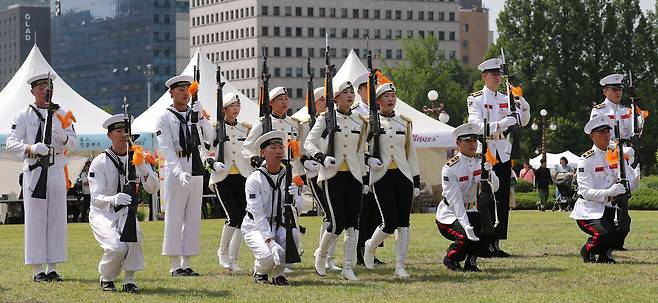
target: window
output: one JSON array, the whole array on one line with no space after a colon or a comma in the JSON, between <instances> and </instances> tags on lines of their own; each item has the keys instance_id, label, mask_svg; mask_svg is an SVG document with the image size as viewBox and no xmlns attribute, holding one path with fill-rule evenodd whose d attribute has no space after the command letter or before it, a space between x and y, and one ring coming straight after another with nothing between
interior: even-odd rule
<instances>
[{"instance_id":1,"label":"window","mask_svg":"<svg viewBox=\"0 0 658 303\"><path fill-rule=\"evenodd\" d=\"M302 8L300 7L295 7L295 16L301 17L302 15L303 17L302 12Z\"/></svg>"},{"instance_id":2,"label":"window","mask_svg":"<svg viewBox=\"0 0 658 303\"><path fill-rule=\"evenodd\" d=\"M392 38L392 30L388 29L386 30L386 34L385 38L388 40L391 40Z\"/></svg>"},{"instance_id":3,"label":"window","mask_svg":"<svg viewBox=\"0 0 658 303\"><path fill-rule=\"evenodd\" d=\"M434 12L430 11L428 13L427 11L427 16L429 21L434 21Z\"/></svg>"},{"instance_id":4,"label":"window","mask_svg":"<svg viewBox=\"0 0 658 303\"><path fill-rule=\"evenodd\" d=\"M346 48L343 48L341 49L342 57L347 57L348 55L348 51L350 51Z\"/></svg>"},{"instance_id":5,"label":"window","mask_svg":"<svg viewBox=\"0 0 658 303\"><path fill-rule=\"evenodd\" d=\"M311 28L307 28L307 35L308 37L312 37L316 36L314 34L314 28L310 27Z\"/></svg>"},{"instance_id":6,"label":"window","mask_svg":"<svg viewBox=\"0 0 658 303\"><path fill-rule=\"evenodd\" d=\"M303 76L303 68L301 67L297 67L295 70L296 77L298 78L302 78ZM300 89L299 89L300 91L302 90ZM299 93L298 96L299 98Z\"/></svg>"},{"instance_id":7,"label":"window","mask_svg":"<svg viewBox=\"0 0 658 303\"><path fill-rule=\"evenodd\" d=\"M402 16L402 12L400 10L396 10L395 13L395 18L396 20L400 20L402 19L401 14Z\"/></svg>"},{"instance_id":8,"label":"window","mask_svg":"<svg viewBox=\"0 0 658 303\"><path fill-rule=\"evenodd\" d=\"M273 29L273 36L277 37L280 36L280 28L276 26Z\"/></svg>"},{"instance_id":9,"label":"window","mask_svg":"<svg viewBox=\"0 0 658 303\"><path fill-rule=\"evenodd\" d=\"M414 36L413 30L408 30L407 33L407 38L413 38Z\"/></svg>"},{"instance_id":10,"label":"window","mask_svg":"<svg viewBox=\"0 0 658 303\"><path fill-rule=\"evenodd\" d=\"M336 17L336 9L334 8L330 8L329 15L329 17L333 18Z\"/></svg>"},{"instance_id":11,"label":"window","mask_svg":"<svg viewBox=\"0 0 658 303\"><path fill-rule=\"evenodd\" d=\"M304 89L298 88L297 87L296 92L297 98L302 98L304 97L303 90Z\"/></svg>"},{"instance_id":12,"label":"window","mask_svg":"<svg viewBox=\"0 0 658 303\"><path fill-rule=\"evenodd\" d=\"M358 28L354 28L356 29L353 29L353 38L358 39L360 35L359 36L360 32Z\"/></svg>"},{"instance_id":13,"label":"window","mask_svg":"<svg viewBox=\"0 0 658 303\"><path fill-rule=\"evenodd\" d=\"M455 13L453 12L449 12L449 21L455 21Z\"/></svg>"},{"instance_id":14,"label":"window","mask_svg":"<svg viewBox=\"0 0 658 303\"><path fill-rule=\"evenodd\" d=\"M450 33L449 31L449 40L454 41L455 39L455 32L451 31Z\"/></svg>"},{"instance_id":15,"label":"window","mask_svg":"<svg viewBox=\"0 0 658 303\"><path fill-rule=\"evenodd\" d=\"M301 37L302 35L302 28L300 27L296 27L296 29L294 30L296 30L295 34L297 37Z\"/></svg>"},{"instance_id":16,"label":"window","mask_svg":"<svg viewBox=\"0 0 658 303\"><path fill-rule=\"evenodd\" d=\"M445 21L445 13L443 12L439 12L438 14L438 18L439 20L437 21Z\"/></svg>"},{"instance_id":17,"label":"window","mask_svg":"<svg viewBox=\"0 0 658 303\"><path fill-rule=\"evenodd\" d=\"M374 12L374 18L376 19L380 19L380 11L379 9L375 9Z\"/></svg>"},{"instance_id":18,"label":"window","mask_svg":"<svg viewBox=\"0 0 658 303\"><path fill-rule=\"evenodd\" d=\"M307 17L314 17L314 9L313 7L309 7L308 9L307 7Z\"/></svg>"},{"instance_id":19,"label":"window","mask_svg":"<svg viewBox=\"0 0 658 303\"><path fill-rule=\"evenodd\" d=\"M469 56L464 56L462 57L462 61L464 64L468 64L469 62Z\"/></svg>"},{"instance_id":20,"label":"window","mask_svg":"<svg viewBox=\"0 0 658 303\"><path fill-rule=\"evenodd\" d=\"M379 29L375 29L374 32L374 39L381 39L381 30Z\"/></svg>"},{"instance_id":21,"label":"window","mask_svg":"<svg viewBox=\"0 0 658 303\"><path fill-rule=\"evenodd\" d=\"M279 57L280 55L280 48L278 47L274 47L273 50L273 56L275 57Z\"/></svg>"},{"instance_id":22,"label":"window","mask_svg":"<svg viewBox=\"0 0 658 303\"><path fill-rule=\"evenodd\" d=\"M343 28L342 30L341 28L341 38L347 38L348 34L348 30L347 28Z\"/></svg>"},{"instance_id":23,"label":"window","mask_svg":"<svg viewBox=\"0 0 658 303\"><path fill-rule=\"evenodd\" d=\"M362 12L362 18L364 19L368 19L369 17L369 10L367 9L363 9Z\"/></svg>"},{"instance_id":24,"label":"window","mask_svg":"<svg viewBox=\"0 0 658 303\"><path fill-rule=\"evenodd\" d=\"M292 16L292 7L287 6L285 7L284 8L285 12L285 16Z\"/></svg>"},{"instance_id":25,"label":"window","mask_svg":"<svg viewBox=\"0 0 658 303\"><path fill-rule=\"evenodd\" d=\"M316 49L312 48L308 48L307 51L308 53L308 57L313 57L315 56L314 54L314 50Z\"/></svg>"},{"instance_id":26,"label":"window","mask_svg":"<svg viewBox=\"0 0 658 303\"><path fill-rule=\"evenodd\" d=\"M401 39L402 37L402 30L398 30L400 29L396 30L395 35L395 39Z\"/></svg>"},{"instance_id":27,"label":"window","mask_svg":"<svg viewBox=\"0 0 658 303\"><path fill-rule=\"evenodd\" d=\"M456 57L456 52L455 50L451 50L450 52L449 50L449 59L455 59Z\"/></svg>"},{"instance_id":28,"label":"window","mask_svg":"<svg viewBox=\"0 0 658 303\"><path fill-rule=\"evenodd\" d=\"M425 38L425 32L421 30L418 32L418 34L420 37L421 38Z\"/></svg>"},{"instance_id":29,"label":"window","mask_svg":"<svg viewBox=\"0 0 658 303\"><path fill-rule=\"evenodd\" d=\"M286 67L285 70L285 77L291 78L293 73L293 71L291 67Z\"/></svg>"},{"instance_id":30,"label":"window","mask_svg":"<svg viewBox=\"0 0 658 303\"><path fill-rule=\"evenodd\" d=\"M413 11L407 11L407 20L413 20Z\"/></svg>"},{"instance_id":31,"label":"window","mask_svg":"<svg viewBox=\"0 0 658 303\"><path fill-rule=\"evenodd\" d=\"M445 32L443 31L439 31L438 38L439 41L441 41L445 40Z\"/></svg>"},{"instance_id":32,"label":"window","mask_svg":"<svg viewBox=\"0 0 658 303\"><path fill-rule=\"evenodd\" d=\"M326 28L320 28L319 32L321 37L325 37L326 35Z\"/></svg>"},{"instance_id":33,"label":"window","mask_svg":"<svg viewBox=\"0 0 658 303\"><path fill-rule=\"evenodd\" d=\"M385 18L388 19L392 19L392 11L390 10L386 10L385 13Z\"/></svg>"},{"instance_id":34,"label":"window","mask_svg":"<svg viewBox=\"0 0 658 303\"><path fill-rule=\"evenodd\" d=\"M273 9L273 15L275 16L279 16L280 14L280 8L278 6L274 6Z\"/></svg>"},{"instance_id":35,"label":"window","mask_svg":"<svg viewBox=\"0 0 658 303\"><path fill-rule=\"evenodd\" d=\"M347 18L347 8L341 8L341 18Z\"/></svg>"},{"instance_id":36,"label":"window","mask_svg":"<svg viewBox=\"0 0 658 303\"><path fill-rule=\"evenodd\" d=\"M352 14L352 18L359 18L359 10L357 9L353 9Z\"/></svg>"},{"instance_id":37,"label":"window","mask_svg":"<svg viewBox=\"0 0 658 303\"><path fill-rule=\"evenodd\" d=\"M370 33L369 29L364 29L363 32L363 37L361 38L369 38L370 34Z\"/></svg>"},{"instance_id":38,"label":"window","mask_svg":"<svg viewBox=\"0 0 658 303\"><path fill-rule=\"evenodd\" d=\"M402 51L401 49L397 49L396 51L395 58L398 59L402 59Z\"/></svg>"},{"instance_id":39,"label":"window","mask_svg":"<svg viewBox=\"0 0 658 303\"><path fill-rule=\"evenodd\" d=\"M387 59L391 59L392 57L392 50L390 49L386 49L385 54L386 54L385 57Z\"/></svg>"},{"instance_id":40,"label":"window","mask_svg":"<svg viewBox=\"0 0 658 303\"><path fill-rule=\"evenodd\" d=\"M281 75L281 69L279 67L275 67L274 70L274 77L280 77Z\"/></svg>"},{"instance_id":41,"label":"window","mask_svg":"<svg viewBox=\"0 0 658 303\"><path fill-rule=\"evenodd\" d=\"M292 28L290 27L285 27L285 36L289 37L290 36L292 35Z\"/></svg>"},{"instance_id":42,"label":"window","mask_svg":"<svg viewBox=\"0 0 658 303\"><path fill-rule=\"evenodd\" d=\"M334 28L330 28L329 35L330 38L335 38L336 36L336 29Z\"/></svg>"},{"instance_id":43,"label":"window","mask_svg":"<svg viewBox=\"0 0 658 303\"><path fill-rule=\"evenodd\" d=\"M297 47L295 50L295 56L298 57L303 57L302 47L301 49L301 47Z\"/></svg>"},{"instance_id":44,"label":"window","mask_svg":"<svg viewBox=\"0 0 658 303\"><path fill-rule=\"evenodd\" d=\"M418 20L423 21L424 19L424 11L419 11L418 14Z\"/></svg>"},{"instance_id":45,"label":"window","mask_svg":"<svg viewBox=\"0 0 658 303\"><path fill-rule=\"evenodd\" d=\"M285 57L291 57L292 55L292 48L290 47L286 47L285 50Z\"/></svg>"},{"instance_id":46,"label":"window","mask_svg":"<svg viewBox=\"0 0 658 303\"><path fill-rule=\"evenodd\" d=\"M464 48L468 48L469 46L469 41L467 40L463 40L462 43L462 47Z\"/></svg>"},{"instance_id":47,"label":"window","mask_svg":"<svg viewBox=\"0 0 658 303\"><path fill-rule=\"evenodd\" d=\"M464 24L464 32L469 32L469 24Z\"/></svg>"},{"instance_id":48,"label":"window","mask_svg":"<svg viewBox=\"0 0 658 303\"><path fill-rule=\"evenodd\" d=\"M321 17L325 17L326 13L326 9L324 8L319 8L319 16Z\"/></svg>"}]
</instances>

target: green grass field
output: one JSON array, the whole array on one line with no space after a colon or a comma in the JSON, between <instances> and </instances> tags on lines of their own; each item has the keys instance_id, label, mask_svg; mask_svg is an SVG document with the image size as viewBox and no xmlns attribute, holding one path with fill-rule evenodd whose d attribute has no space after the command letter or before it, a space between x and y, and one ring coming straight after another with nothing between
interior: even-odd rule
<instances>
[{"instance_id":1,"label":"green grass field","mask_svg":"<svg viewBox=\"0 0 658 303\"><path fill-rule=\"evenodd\" d=\"M448 272L438 261L443 257L448 243L437 231L432 214L413 214L412 219L411 242L407 271L413 276L410 280L401 281L394 278L394 239L388 239L377 254L386 264L370 272L360 266L355 269L360 281L352 284L342 280L337 273L328 273L326 278L317 277L312 267L312 254L318 241L320 217L304 217L301 222L310 229L302 240L307 253L302 257L303 262L290 277L293 286L285 287L253 284L250 271L253 256L243 243L240 264L244 272L231 275L220 270L217 262L216 253L221 226L225 220L204 220L202 227L202 254L193 260L195 270L202 273L203 277L171 277L168 273L168 259L160 255L164 222L146 223L142 225L145 233L146 270L138 274L138 284L142 291L138 296L120 292L104 293L99 290L97 267L102 251L94 239L88 224L69 224L68 262L57 268L66 281L61 283L35 283L31 281L31 271L23 262L23 226L0 225L0 302L219 302L365 302L371 300L379 302L625 302L658 302L658 212L632 212L633 221L632 230L626 245L631 251L615 253L620 265L582 264L578 251L586 237L568 217L568 213L558 213L531 211L514 211L511 215L510 239L504 242L503 247L514 256L506 259L480 259L481 273ZM342 257L342 242L336 252Z\"/></svg>"}]
</instances>

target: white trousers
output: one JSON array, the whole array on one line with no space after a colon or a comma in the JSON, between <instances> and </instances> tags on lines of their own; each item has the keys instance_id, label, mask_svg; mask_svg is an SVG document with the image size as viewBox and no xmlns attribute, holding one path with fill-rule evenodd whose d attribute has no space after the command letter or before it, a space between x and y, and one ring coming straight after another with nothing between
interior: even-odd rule
<instances>
[{"instance_id":1,"label":"white trousers","mask_svg":"<svg viewBox=\"0 0 658 303\"><path fill-rule=\"evenodd\" d=\"M203 176L192 176L189 185L186 187L182 186L178 178L168 173L165 180L166 191L165 220L165 228L162 255L171 256L195 256L199 254L200 250L200 239L201 207L203 188Z\"/></svg>"},{"instance_id":2,"label":"white trousers","mask_svg":"<svg viewBox=\"0 0 658 303\"><path fill-rule=\"evenodd\" d=\"M284 259L280 265L276 265L271 251L267 244L263 235L256 227L253 220L252 220L245 216L241 230L244 237L244 241L251 250L255 257L254 266L254 272L257 274L267 274L273 277L282 276L285 268L292 268L292 264L287 264ZM285 251L286 245L286 230L282 227L276 228L274 241L280 245ZM297 229L293 229L293 239L299 248L299 233Z\"/></svg>"},{"instance_id":3,"label":"white trousers","mask_svg":"<svg viewBox=\"0 0 658 303\"><path fill-rule=\"evenodd\" d=\"M114 213L95 213L91 212L89 220L94 236L99 243L104 252L99 265L99 272L103 281L112 281L118 277L122 270L131 271L138 271L144 269L144 258L142 244L143 234L138 221L137 224L137 236L138 242L121 242L117 225L119 221L118 216ZM122 212L128 211L125 207Z\"/></svg>"},{"instance_id":4,"label":"white trousers","mask_svg":"<svg viewBox=\"0 0 658 303\"><path fill-rule=\"evenodd\" d=\"M40 168L23 172L23 199L25 214L24 234L25 238L25 264L49 264L66 262L67 256L67 209L65 176L63 166L56 165L49 167L47 186L47 199L35 199L31 197L32 189L39 177Z\"/></svg>"}]
</instances>

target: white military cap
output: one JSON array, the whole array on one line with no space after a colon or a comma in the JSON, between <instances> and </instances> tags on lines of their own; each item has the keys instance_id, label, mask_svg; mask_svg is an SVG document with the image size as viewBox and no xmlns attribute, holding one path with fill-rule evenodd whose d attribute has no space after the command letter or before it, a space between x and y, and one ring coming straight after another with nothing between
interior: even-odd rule
<instances>
[{"instance_id":1,"label":"white military cap","mask_svg":"<svg viewBox=\"0 0 658 303\"><path fill-rule=\"evenodd\" d=\"M26 82L33 87L34 87L43 83L47 83L48 82L44 80L50 79L52 81L56 79L57 77L54 73L50 73L46 72L47 73L39 73L32 76L28 78Z\"/></svg>"},{"instance_id":2,"label":"white military cap","mask_svg":"<svg viewBox=\"0 0 658 303\"><path fill-rule=\"evenodd\" d=\"M346 80L339 83L333 87L334 91L334 97L342 92L342 91L351 87L353 87L351 81Z\"/></svg>"},{"instance_id":3,"label":"white military cap","mask_svg":"<svg viewBox=\"0 0 658 303\"><path fill-rule=\"evenodd\" d=\"M286 88L284 87L275 87L269 91L269 99L272 100L278 96L281 95L288 95L288 92Z\"/></svg>"},{"instance_id":4,"label":"white military cap","mask_svg":"<svg viewBox=\"0 0 658 303\"><path fill-rule=\"evenodd\" d=\"M610 129L613 127L612 120L606 115L602 115L596 117L592 119L586 124L584 128L584 132L587 134L591 134L592 131L597 131L603 129Z\"/></svg>"},{"instance_id":5,"label":"white military cap","mask_svg":"<svg viewBox=\"0 0 658 303\"><path fill-rule=\"evenodd\" d=\"M259 149L264 149L270 145L277 144L284 144L284 139L287 135L282 131L271 131L262 135L256 140L255 144L261 148Z\"/></svg>"},{"instance_id":6,"label":"white military cap","mask_svg":"<svg viewBox=\"0 0 658 303\"><path fill-rule=\"evenodd\" d=\"M472 138L477 137L477 136L482 134L482 130L480 126L478 124L470 123L466 123L461 125L454 129L452 133L455 138L461 139Z\"/></svg>"},{"instance_id":7,"label":"white military cap","mask_svg":"<svg viewBox=\"0 0 658 303\"><path fill-rule=\"evenodd\" d=\"M352 82L353 86L358 89L358 87L362 84L366 83L368 80L369 75L370 73L368 71L357 76Z\"/></svg>"},{"instance_id":8,"label":"white military cap","mask_svg":"<svg viewBox=\"0 0 658 303\"><path fill-rule=\"evenodd\" d=\"M314 101L316 101L321 98L324 97L324 87L318 87L314 89Z\"/></svg>"},{"instance_id":9,"label":"white military cap","mask_svg":"<svg viewBox=\"0 0 658 303\"><path fill-rule=\"evenodd\" d=\"M173 77L169 79L165 82L165 86L170 89L174 89L178 87L189 86L194 79L192 76L186 75L179 75Z\"/></svg>"},{"instance_id":10,"label":"white military cap","mask_svg":"<svg viewBox=\"0 0 658 303\"><path fill-rule=\"evenodd\" d=\"M103 128L108 129L108 132L112 131L119 128L123 128L124 127L124 123L125 121L124 114L115 114L104 121L102 125ZM130 118L132 119L132 115Z\"/></svg>"},{"instance_id":11,"label":"white military cap","mask_svg":"<svg viewBox=\"0 0 658 303\"><path fill-rule=\"evenodd\" d=\"M485 61L481 63L478 67L479 70L483 72L488 71L498 71L502 68L500 67L506 62L500 58L493 58Z\"/></svg>"},{"instance_id":12,"label":"white military cap","mask_svg":"<svg viewBox=\"0 0 658 303\"><path fill-rule=\"evenodd\" d=\"M381 95L387 92L391 91L396 92L396 89L393 83L386 83L377 87L376 92L376 96L377 98Z\"/></svg>"},{"instance_id":13,"label":"white military cap","mask_svg":"<svg viewBox=\"0 0 658 303\"><path fill-rule=\"evenodd\" d=\"M229 93L223 96L223 107L226 107L236 102L238 102L240 101L239 96L237 93L233 92L229 92Z\"/></svg>"},{"instance_id":14,"label":"white military cap","mask_svg":"<svg viewBox=\"0 0 658 303\"><path fill-rule=\"evenodd\" d=\"M623 87L623 83L622 83L624 76L621 74L611 74L601 79L599 83L602 86Z\"/></svg>"}]
</instances>

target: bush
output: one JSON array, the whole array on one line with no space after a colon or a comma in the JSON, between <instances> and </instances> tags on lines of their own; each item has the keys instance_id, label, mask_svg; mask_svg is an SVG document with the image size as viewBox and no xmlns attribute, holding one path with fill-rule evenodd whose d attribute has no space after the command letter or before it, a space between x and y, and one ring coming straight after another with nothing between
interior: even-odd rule
<instances>
[{"instance_id":1,"label":"bush","mask_svg":"<svg viewBox=\"0 0 658 303\"><path fill-rule=\"evenodd\" d=\"M534 185L531 183L525 180L521 179L517 179L517 182L515 186L515 191L521 193L526 193L533 192L534 189Z\"/></svg>"}]
</instances>

